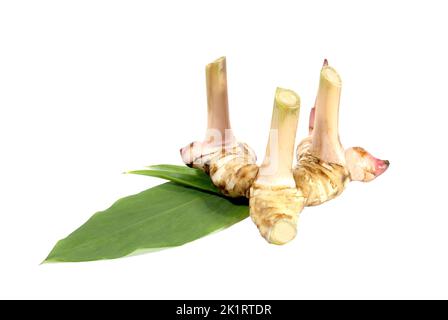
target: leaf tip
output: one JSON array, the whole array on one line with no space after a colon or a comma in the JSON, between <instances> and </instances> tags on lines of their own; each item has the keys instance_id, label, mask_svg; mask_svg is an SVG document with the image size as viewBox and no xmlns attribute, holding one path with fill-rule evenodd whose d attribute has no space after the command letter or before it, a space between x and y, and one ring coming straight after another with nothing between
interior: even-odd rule
<instances>
[{"instance_id":1,"label":"leaf tip","mask_svg":"<svg viewBox=\"0 0 448 320\"><path fill-rule=\"evenodd\" d=\"M52 259L50 255L48 255L44 260L39 263L39 266L41 266L45 264L48 264L56 262L56 261Z\"/></svg>"}]
</instances>

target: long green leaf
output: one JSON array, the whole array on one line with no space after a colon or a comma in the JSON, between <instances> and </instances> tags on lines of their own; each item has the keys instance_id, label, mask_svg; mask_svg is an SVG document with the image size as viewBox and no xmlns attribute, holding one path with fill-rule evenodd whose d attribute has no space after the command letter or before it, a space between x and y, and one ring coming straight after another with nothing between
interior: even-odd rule
<instances>
[{"instance_id":1,"label":"long green leaf","mask_svg":"<svg viewBox=\"0 0 448 320\"><path fill-rule=\"evenodd\" d=\"M198 169L190 168L185 166L169 165L163 164L165 165L157 165L146 167L148 168L144 170L140 170L130 171L127 173L156 177L168 180L184 185L193 187L202 190L216 193L220 194L219 190L215 187L211 181L210 177L202 171Z\"/></svg>"},{"instance_id":2,"label":"long green leaf","mask_svg":"<svg viewBox=\"0 0 448 320\"><path fill-rule=\"evenodd\" d=\"M230 226L242 220L248 216L247 202L241 200L233 201L218 195L169 182L119 200L106 210L95 214L83 225L66 238L58 242L44 262L75 262L119 258L143 250L154 250L179 246Z\"/></svg>"}]
</instances>

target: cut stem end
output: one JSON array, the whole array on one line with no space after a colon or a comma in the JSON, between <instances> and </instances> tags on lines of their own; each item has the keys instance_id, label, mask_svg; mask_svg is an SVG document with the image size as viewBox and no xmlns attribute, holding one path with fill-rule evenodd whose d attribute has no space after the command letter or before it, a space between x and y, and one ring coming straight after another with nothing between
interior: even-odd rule
<instances>
[{"instance_id":1,"label":"cut stem end","mask_svg":"<svg viewBox=\"0 0 448 320\"><path fill-rule=\"evenodd\" d=\"M299 108L300 106L300 97L293 91L288 89L278 88L276 89L275 102L276 107L281 108L290 109L294 110Z\"/></svg>"},{"instance_id":2,"label":"cut stem end","mask_svg":"<svg viewBox=\"0 0 448 320\"><path fill-rule=\"evenodd\" d=\"M335 69L330 66L326 65L322 68L321 73L321 79L326 81L330 82L333 86L340 87L342 86L342 82L341 78Z\"/></svg>"},{"instance_id":3,"label":"cut stem end","mask_svg":"<svg viewBox=\"0 0 448 320\"><path fill-rule=\"evenodd\" d=\"M297 232L296 227L290 220L286 219L281 219L277 221L276 221L272 227L269 237L268 241L273 244L282 245L287 243L295 238Z\"/></svg>"}]
</instances>

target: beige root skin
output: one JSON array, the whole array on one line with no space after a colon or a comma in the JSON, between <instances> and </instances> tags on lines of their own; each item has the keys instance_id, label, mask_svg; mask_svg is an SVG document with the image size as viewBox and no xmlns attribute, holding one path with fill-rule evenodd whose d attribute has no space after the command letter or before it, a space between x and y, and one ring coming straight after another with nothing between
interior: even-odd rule
<instances>
[{"instance_id":1,"label":"beige root skin","mask_svg":"<svg viewBox=\"0 0 448 320\"><path fill-rule=\"evenodd\" d=\"M297 186L304 194L307 206L318 205L334 198L341 194L349 181L370 181L385 172L389 165L389 161L377 159L360 147L350 148L344 151L338 135L338 120L340 93L342 81L334 69L328 66L328 62L325 60L321 73L319 89L315 105L311 111L309 127L310 135L300 143L297 149L297 164L294 170L294 176Z\"/></svg>"},{"instance_id":2,"label":"beige root skin","mask_svg":"<svg viewBox=\"0 0 448 320\"><path fill-rule=\"evenodd\" d=\"M270 135L265 158L255 181L250 190L250 216L259 229L260 233L270 244L284 244L292 240L296 236L298 214L302 211L304 203L303 195L296 187L292 172L292 163L294 151L294 145L300 106L300 99L293 91L277 88L273 111Z\"/></svg>"},{"instance_id":3,"label":"beige root skin","mask_svg":"<svg viewBox=\"0 0 448 320\"><path fill-rule=\"evenodd\" d=\"M281 186L273 187L255 182L251 188L250 207L250 214L252 219L257 226L262 237L266 239L269 243L280 245L285 244L295 238L297 231L297 226L298 214L302 211L304 199L295 186Z\"/></svg>"},{"instance_id":4,"label":"beige root skin","mask_svg":"<svg viewBox=\"0 0 448 320\"><path fill-rule=\"evenodd\" d=\"M321 204L334 198L341 194L349 181L349 173L345 167L336 163L326 162L315 156L310 151L311 139L310 137L301 142L301 143L298 147L298 160L295 168L293 172L297 188L302 192L305 198L305 206L313 206Z\"/></svg>"},{"instance_id":5,"label":"beige root skin","mask_svg":"<svg viewBox=\"0 0 448 320\"><path fill-rule=\"evenodd\" d=\"M230 197L238 197L242 196L249 197L249 189L253 182L258 172L255 154L247 144L238 142L234 136L230 123L228 104L226 62L225 57L221 57L206 66L206 72L208 124L204 141L200 142L193 142L180 150L183 161L188 166L200 169L209 174L214 184L220 189L222 193Z\"/></svg>"},{"instance_id":6,"label":"beige root skin","mask_svg":"<svg viewBox=\"0 0 448 320\"><path fill-rule=\"evenodd\" d=\"M258 167L255 163L256 159L255 155L247 144L239 143L233 146L224 148L210 160L209 173L213 183L218 187L223 194L232 197L249 197L250 187L253 183L258 173Z\"/></svg>"}]
</instances>

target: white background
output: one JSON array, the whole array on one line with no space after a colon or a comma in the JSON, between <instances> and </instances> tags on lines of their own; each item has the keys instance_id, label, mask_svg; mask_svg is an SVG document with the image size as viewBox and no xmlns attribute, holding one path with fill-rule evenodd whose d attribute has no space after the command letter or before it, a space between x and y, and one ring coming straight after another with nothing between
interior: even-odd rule
<instances>
[{"instance_id":1,"label":"white background","mask_svg":"<svg viewBox=\"0 0 448 320\"><path fill-rule=\"evenodd\" d=\"M448 241L446 144L447 130L447 23L444 1L375 1L370 4L359 1L270 1L105 1L3 1L0 5L0 298L335 298L448 298ZM206 122L205 64L223 55L227 56L231 121L239 139L249 143L262 159L266 143L276 85L297 90L303 101L297 141L306 136L308 115L314 100L322 60L326 57L342 76L344 85L340 113L340 136L345 146L361 145L377 156L391 160L389 171L370 184L352 183L339 199L315 208L306 208L301 215L298 235L294 242L282 247L267 245L249 219L226 230L178 248L118 260L86 263L39 265L57 240L66 236L97 211L106 208L117 199L161 183L156 178L122 175L123 171L160 163L181 164L178 148L203 136Z\"/></svg>"}]
</instances>

